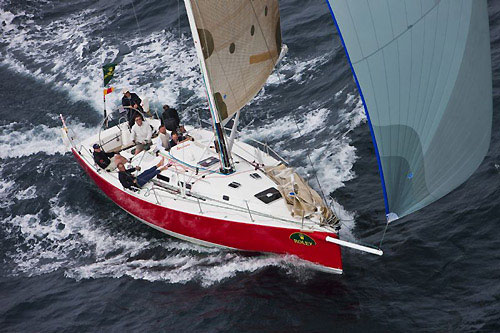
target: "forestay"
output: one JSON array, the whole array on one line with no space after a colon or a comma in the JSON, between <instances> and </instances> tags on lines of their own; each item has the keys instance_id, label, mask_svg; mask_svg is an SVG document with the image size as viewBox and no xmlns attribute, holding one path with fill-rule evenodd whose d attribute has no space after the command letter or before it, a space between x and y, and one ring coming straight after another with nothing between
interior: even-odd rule
<instances>
[{"instance_id":1,"label":"forestay","mask_svg":"<svg viewBox=\"0 0 500 333\"><path fill-rule=\"evenodd\" d=\"M282 43L278 0L222 0L216 1L202 0L198 1L186 0L190 1L197 30L201 44L208 77L218 112L222 121L226 121L236 112L248 103L260 90L273 70L281 51Z\"/></svg>"},{"instance_id":2,"label":"forestay","mask_svg":"<svg viewBox=\"0 0 500 333\"><path fill-rule=\"evenodd\" d=\"M492 86L490 45L487 6L487 0L327 0L344 43L365 108L377 153L386 203L386 210L389 219L401 217L420 209L445 195L465 181L476 169L483 159L489 147L492 119Z\"/></svg>"}]
</instances>

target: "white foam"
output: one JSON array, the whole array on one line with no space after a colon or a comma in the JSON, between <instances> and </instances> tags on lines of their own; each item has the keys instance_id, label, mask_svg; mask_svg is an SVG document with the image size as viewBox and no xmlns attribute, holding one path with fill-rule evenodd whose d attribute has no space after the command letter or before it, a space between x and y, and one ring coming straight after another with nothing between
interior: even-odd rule
<instances>
[{"instance_id":1,"label":"white foam","mask_svg":"<svg viewBox=\"0 0 500 333\"><path fill-rule=\"evenodd\" d=\"M275 85L292 81L302 84L307 83L307 81L313 77L313 73L317 70L318 67L328 62L331 57L331 54L326 54L319 56L304 60L305 59L292 58L287 55L282 61L279 66L267 80L267 84Z\"/></svg>"},{"instance_id":2,"label":"white foam","mask_svg":"<svg viewBox=\"0 0 500 333\"><path fill-rule=\"evenodd\" d=\"M32 185L25 189L18 190L15 194L15 198L20 201L25 200L33 199L37 197L37 190L36 186Z\"/></svg>"},{"instance_id":3,"label":"white foam","mask_svg":"<svg viewBox=\"0 0 500 333\"><path fill-rule=\"evenodd\" d=\"M62 143L61 134L61 127L49 127L45 125L37 125L28 129L15 129L21 127L18 123L11 123L11 124L0 126L0 159L21 157L39 153L44 153L48 155L63 154L68 150ZM95 133L98 129L84 127L83 125L74 123L69 125L76 133L83 137L87 134Z\"/></svg>"},{"instance_id":4,"label":"white foam","mask_svg":"<svg viewBox=\"0 0 500 333\"><path fill-rule=\"evenodd\" d=\"M103 109L102 92L102 55L106 54L107 62L112 61L117 54L120 44L130 48L130 53L126 54L118 65L111 85L118 88L126 86L139 93L141 97L160 102L175 105L180 88L192 90L202 98L204 94L192 40L184 35L180 37L166 31L154 32L148 36L126 37L115 42L106 38L102 44L96 39L90 39L91 32L101 28L106 19L103 14L91 9L85 9L72 15L51 22L44 27L32 21L28 28L22 23L16 25L11 23L15 17L20 17L21 22L29 16L24 13L14 14L0 9L0 18L6 18L8 29L4 27L0 41L7 44L1 62L11 68L25 74L31 75L37 79L66 91L73 100L89 102L99 111ZM119 92L107 95L108 107L118 104L121 96Z\"/></svg>"},{"instance_id":5,"label":"white foam","mask_svg":"<svg viewBox=\"0 0 500 333\"><path fill-rule=\"evenodd\" d=\"M15 184L14 182L9 180L1 179L0 182L0 208L3 209L8 207L12 205L13 204L12 191ZM2 177L3 179L3 174Z\"/></svg>"},{"instance_id":6,"label":"white foam","mask_svg":"<svg viewBox=\"0 0 500 333\"><path fill-rule=\"evenodd\" d=\"M325 196L343 186L348 181L356 177L352 167L357 159L355 147L351 145L350 131L366 120L362 104L359 98L348 93L344 102L345 107L337 111L339 122L325 126L333 111L323 108L316 109L309 112L303 111L299 114L306 115L301 118L294 118L287 116L272 121L258 128L245 128L242 132L242 139L250 138L262 141L263 137L267 141L276 142L272 147L282 156L292 162L298 172L308 180L311 185L318 191L323 190ZM354 213L347 211L337 202L332 200L332 205L337 216L346 223L348 235L352 236L349 231L353 228ZM301 142L301 149L285 148L284 146L291 140L297 139L304 134L311 146L305 146ZM319 136L323 136L328 139L315 140ZM314 177L314 170L321 186ZM312 163L308 160L307 154L311 159ZM341 97L339 92L336 98Z\"/></svg>"},{"instance_id":7,"label":"white foam","mask_svg":"<svg viewBox=\"0 0 500 333\"><path fill-rule=\"evenodd\" d=\"M207 286L235 276L238 272L252 272L269 266L285 266L285 258L276 256L244 257L235 253L225 253L220 251L216 254L211 254L204 257L186 253L171 255L164 259L150 259L126 260L126 258L115 258L76 267L66 271L65 276L79 280L81 279L111 277L117 278L126 276L136 279L151 281L160 281L183 284L190 282L199 282L202 286Z\"/></svg>"},{"instance_id":8,"label":"white foam","mask_svg":"<svg viewBox=\"0 0 500 333\"><path fill-rule=\"evenodd\" d=\"M161 233L156 237L135 236L125 231L102 228L103 221L96 221L93 217L78 213L70 212L68 208L59 204L57 197L47 203L50 207L50 218L44 220L42 213L13 216L0 221L2 227L11 238L15 238L18 243L15 251L7 254L15 265L15 269L12 274L34 276L62 270L67 277L78 280L85 279L130 277L135 279L173 283L197 282L204 286L208 286L234 276L240 272L252 272L267 267L273 266L282 268L289 273L294 273L289 262L297 262L299 269L303 264L294 259L278 256L265 255L252 257L243 256L237 253L224 251L214 248L207 248L169 238ZM127 222L122 221L116 224L116 228L123 227Z\"/></svg>"},{"instance_id":9,"label":"white foam","mask_svg":"<svg viewBox=\"0 0 500 333\"><path fill-rule=\"evenodd\" d=\"M15 17L15 15L9 11L6 11L0 10L0 28L2 31L2 33L6 33L16 28L14 24L12 24L12 21Z\"/></svg>"}]
</instances>

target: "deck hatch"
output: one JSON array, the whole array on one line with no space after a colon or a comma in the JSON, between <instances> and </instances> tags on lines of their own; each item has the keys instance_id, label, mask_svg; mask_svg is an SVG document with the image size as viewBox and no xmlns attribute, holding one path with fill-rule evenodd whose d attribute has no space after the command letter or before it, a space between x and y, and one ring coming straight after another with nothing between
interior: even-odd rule
<instances>
[{"instance_id":1,"label":"deck hatch","mask_svg":"<svg viewBox=\"0 0 500 333\"><path fill-rule=\"evenodd\" d=\"M230 187L234 188L238 188L242 185L240 183L236 182L231 182L231 183L227 185Z\"/></svg>"},{"instance_id":2,"label":"deck hatch","mask_svg":"<svg viewBox=\"0 0 500 333\"><path fill-rule=\"evenodd\" d=\"M279 192L276 188L272 187L265 190L256 194L255 195L256 198L267 204L272 202L282 197L280 192Z\"/></svg>"},{"instance_id":3,"label":"deck hatch","mask_svg":"<svg viewBox=\"0 0 500 333\"><path fill-rule=\"evenodd\" d=\"M209 157L205 159L198 162L198 166L199 165L203 167L207 168L215 164L219 163L219 159L215 157Z\"/></svg>"}]
</instances>

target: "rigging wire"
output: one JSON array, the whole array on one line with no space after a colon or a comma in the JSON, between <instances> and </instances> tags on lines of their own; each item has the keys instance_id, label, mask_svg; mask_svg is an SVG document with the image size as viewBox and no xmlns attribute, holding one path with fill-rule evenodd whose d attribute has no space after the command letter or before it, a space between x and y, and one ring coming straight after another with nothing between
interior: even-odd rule
<instances>
[{"instance_id":1,"label":"rigging wire","mask_svg":"<svg viewBox=\"0 0 500 333\"><path fill-rule=\"evenodd\" d=\"M180 44L181 39L180 10L180 0L177 0L177 13L178 33L178 38ZM182 104L181 81L179 78L178 82L179 98L179 108L182 115ZM185 192L187 184L185 172L184 174L184 183L183 181L184 192ZM185 149L183 149L182 153L182 157L184 161L185 159Z\"/></svg>"},{"instance_id":2,"label":"rigging wire","mask_svg":"<svg viewBox=\"0 0 500 333\"><path fill-rule=\"evenodd\" d=\"M328 203L322 187L320 182L317 176L317 172L315 168L309 153L307 150L305 150L307 157L312 168L314 173L314 176L318 185L321 195L326 204ZM251 4L259 29L263 35L263 38L268 52L271 54L271 51L265 37L261 26L255 9L252 3ZM283 84L280 73L281 65L281 60L277 65L277 70L276 70L279 82ZM298 130L300 136L302 136L295 114L292 113L292 118ZM335 215L339 222L341 222L340 218L335 209L335 206L330 202L330 206ZM278 60L280 55L278 54Z\"/></svg>"},{"instance_id":3,"label":"rigging wire","mask_svg":"<svg viewBox=\"0 0 500 333\"><path fill-rule=\"evenodd\" d=\"M327 202L326 197L323 190L320 182L317 176L317 172L315 168L309 153L306 149L306 154L310 164L313 170L315 179L318 184L321 195L326 204ZM266 39L263 33L263 31L255 9L252 2L251 5L260 30L263 36L264 41L268 52L272 54ZM281 65L281 60L277 65L277 70L276 70L279 82L283 84L280 73ZM302 136L295 114L292 113L292 118L298 130L300 136ZM335 211L335 207L330 202L330 206L338 220L340 222L339 214ZM278 60L280 55L278 54Z\"/></svg>"},{"instance_id":4,"label":"rigging wire","mask_svg":"<svg viewBox=\"0 0 500 333\"><path fill-rule=\"evenodd\" d=\"M385 226L383 234L379 244L379 248L383 247L382 246L383 241L386 234L387 228L388 230L389 220L387 220L386 226Z\"/></svg>"},{"instance_id":5,"label":"rigging wire","mask_svg":"<svg viewBox=\"0 0 500 333\"><path fill-rule=\"evenodd\" d=\"M177 12L178 30L178 34L179 44L181 41L182 36L181 31L181 27L180 8L180 0L177 0L177 8L178 14ZM182 89L181 80L178 80L179 84L178 91L179 89L179 109L182 115Z\"/></svg>"},{"instance_id":6,"label":"rigging wire","mask_svg":"<svg viewBox=\"0 0 500 333\"><path fill-rule=\"evenodd\" d=\"M130 3L132 4L134 15L136 21L137 27L139 31L139 34L142 38L143 36L139 23L138 18L136 12L135 6L133 2L133 0L131 0Z\"/></svg>"}]
</instances>

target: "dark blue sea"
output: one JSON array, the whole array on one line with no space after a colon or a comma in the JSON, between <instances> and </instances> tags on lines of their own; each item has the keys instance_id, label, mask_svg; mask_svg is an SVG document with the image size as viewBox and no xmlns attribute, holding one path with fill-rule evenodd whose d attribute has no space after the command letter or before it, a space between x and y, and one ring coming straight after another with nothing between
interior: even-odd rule
<instances>
[{"instance_id":1,"label":"dark blue sea","mask_svg":"<svg viewBox=\"0 0 500 333\"><path fill-rule=\"evenodd\" d=\"M242 331L317 332L500 331L500 1L489 0L489 9L493 70L494 115L491 147L483 163L468 181L441 200L389 226L382 248L386 252L382 258L344 248L344 276L313 271L295 258L234 252L201 247L172 238L138 222L118 208L90 181L61 142L59 114L63 115L72 129L82 138L96 132L102 119L102 62L118 62L112 86L129 88L148 100L154 109L165 103L178 107L183 122L196 125L199 118L209 119L203 88L183 2L159 0L0 0L0 332ZM364 113L346 58L325 0L284 0L280 4L283 39L290 49L278 70L242 115L241 131L242 139L255 138L269 143L318 189L317 177L323 191L334 199L335 211L342 219L341 237L357 242L378 245L385 227L384 204L375 155ZM116 108L120 93L108 94L107 109ZM297 125L307 136L299 136Z\"/></svg>"}]
</instances>

